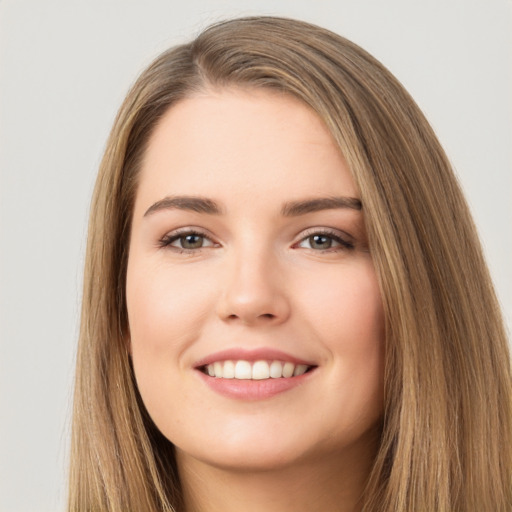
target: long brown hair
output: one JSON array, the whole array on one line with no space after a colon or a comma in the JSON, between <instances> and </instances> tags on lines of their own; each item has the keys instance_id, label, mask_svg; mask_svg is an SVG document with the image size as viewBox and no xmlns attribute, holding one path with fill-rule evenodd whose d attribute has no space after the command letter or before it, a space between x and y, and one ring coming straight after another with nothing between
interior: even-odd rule
<instances>
[{"instance_id":1,"label":"long brown hair","mask_svg":"<svg viewBox=\"0 0 512 512\"><path fill-rule=\"evenodd\" d=\"M385 407L381 444L364 494L365 512L429 512L508 511L512 509L512 400L510 359L502 319L471 217L447 158L423 114L395 78L375 59L350 41L313 25L287 19L258 17L230 20L210 27L189 44L173 48L156 59L135 83L119 111L102 161L92 203L86 261L73 419L69 511L101 510L114 512L183 510L172 445L159 433L144 409L134 381L126 340L129 328L126 314L125 285L129 232L141 158L157 122L172 105L199 90L229 86L270 88L295 96L313 108L329 128L349 166L361 195L372 256L379 279L386 317L386 358Z\"/></svg>"}]
</instances>

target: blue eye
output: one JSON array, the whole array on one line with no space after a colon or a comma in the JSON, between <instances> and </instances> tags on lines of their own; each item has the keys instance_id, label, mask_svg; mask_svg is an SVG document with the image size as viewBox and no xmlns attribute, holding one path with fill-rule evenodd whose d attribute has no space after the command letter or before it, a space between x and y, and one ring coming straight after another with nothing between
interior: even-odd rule
<instances>
[{"instance_id":1,"label":"blue eye","mask_svg":"<svg viewBox=\"0 0 512 512\"><path fill-rule=\"evenodd\" d=\"M198 250L207 247L211 247L215 245L210 239L203 234L197 232L190 231L184 232L166 235L160 242L160 246L164 247L168 247L179 250L190 251Z\"/></svg>"},{"instance_id":2,"label":"blue eye","mask_svg":"<svg viewBox=\"0 0 512 512\"><path fill-rule=\"evenodd\" d=\"M164 236L159 242L159 247L166 247L174 250L186 252L193 252L204 248L217 246L218 245L214 242L203 233L189 230L188 231L182 230L182 231L171 233ZM338 233L318 231L313 231L300 240L294 247L310 249L319 252L333 252L346 249L347 250L354 248L354 244L342 238Z\"/></svg>"},{"instance_id":3,"label":"blue eye","mask_svg":"<svg viewBox=\"0 0 512 512\"><path fill-rule=\"evenodd\" d=\"M313 235L307 238L306 240L310 248L314 249L318 249L322 250L329 249L334 245L336 245L336 241L335 241L330 237L320 234L316 234L318 235Z\"/></svg>"},{"instance_id":4,"label":"blue eye","mask_svg":"<svg viewBox=\"0 0 512 512\"><path fill-rule=\"evenodd\" d=\"M324 251L340 249L353 249L354 245L346 240L342 239L339 235L332 233L316 232L302 239L297 246L303 248L312 249L318 251Z\"/></svg>"}]
</instances>

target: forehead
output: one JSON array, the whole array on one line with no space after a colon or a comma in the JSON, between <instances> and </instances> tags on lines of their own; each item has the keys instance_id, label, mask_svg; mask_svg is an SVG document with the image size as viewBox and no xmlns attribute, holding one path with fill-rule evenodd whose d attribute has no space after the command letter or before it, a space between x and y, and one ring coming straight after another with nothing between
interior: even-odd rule
<instances>
[{"instance_id":1,"label":"forehead","mask_svg":"<svg viewBox=\"0 0 512 512\"><path fill-rule=\"evenodd\" d=\"M265 90L226 89L198 94L181 101L169 109L158 124L150 140L143 160L137 201L147 202L164 195L191 194L216 197L221 200L241 196L271 200L279 190L288 199L306 194L312 197L340 194L356 197L358 194L343 157L321 119L307 106L293 97Z\"/></svg>"}]
</instances>

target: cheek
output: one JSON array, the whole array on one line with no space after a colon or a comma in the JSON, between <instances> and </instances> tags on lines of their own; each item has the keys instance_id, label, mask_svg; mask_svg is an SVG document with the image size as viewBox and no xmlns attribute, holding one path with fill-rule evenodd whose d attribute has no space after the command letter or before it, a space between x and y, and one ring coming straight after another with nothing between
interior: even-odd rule
<instances>
[{"instance_id":1,"label":"cheek","mask_svg":"<svg viewBox=\"0 0 512 512\"><path fill-rule=\"evenodd\" d=\"M200 272L192 266L172 267L164 261L153 262L148 258L142 258L134 251L128 264L126 289L131 353L133 366L138 388L148 412L158 426L165 432L172 432L176 425L177 411L184 409L189 401L187 387L183 385L187 378L186 352L199 338L214 309L214 287L211 281L212 272Z\"/></svg>"},{"instance_id":2,"label":"cheek","mask_svg":"<svg viewBox=\"0 0 512 512\"><path fill-rule=\"evenodd\" d=\"M186 351L198 338L208 315L212 311L211 299L206 292L209 288L196 281L192 283L188 274L182 271L173 271L160 263L153 266L146 261L141 265L133 258L128 267L126 292L132 361L138 388L147 409L157 425L165 427L169 425L168 414L172 417L172 425L176 424L177 419L175 408L180 409L187 401L187 389L182 386L186 372L183 355Z\"/></svg>"},{"instance_id":3,"label":"cheek","mask_svg":"<svg viewBox=\"0 0 512 512\"><path fill-rule=\"evenodd\" d=\"M322 279L316 279L307 285L309 292L304 299L306 303L304 309L310 312L311 319L322 333L322 337L327 340L338 340L355 350L362 350L380 345L382 341L384 332L384 319L382 302L376 276L370 259L355 265L330 273ZM332 341L334 348L338 344Z\"/></svg>"},{"instance_id":4,"label":"cheek","mask_svg":"<svg viewBox=\"0 0 512 512\"><path fill-rule=\"evenodd\" d=\"M140 350L147 354L162 355L167 351L174 352L177 348L192 341L201 326L203 320L211 309L211 300L207 292L208 287L199 285L201 281L192 283L187 278L187 272L171 272L160 265L138 268L135 264L128 267L127 284L127 304L132 350Z\"/></svg>"},{"instance_id":5,"label":"cheek","mask_svg":"<svg viewBox=\"0 0 512 512\"><path fill-rule=\"evenodd\" d=\"M329 384L330 392L335 396L345 397L344 410L353 410L354 417L367 414L374 419L380 415L382 408L385 351L384 320L382 301L373 265L368 261L332 274L329 279L323 281L329 285L322 287L320 281L315 281L316 285L310 287L311 292L307 298L308 306L304 311L309 311L309 323L314 326L315 333L329 353L333 371Z\"/></svg>"}]
</instances>

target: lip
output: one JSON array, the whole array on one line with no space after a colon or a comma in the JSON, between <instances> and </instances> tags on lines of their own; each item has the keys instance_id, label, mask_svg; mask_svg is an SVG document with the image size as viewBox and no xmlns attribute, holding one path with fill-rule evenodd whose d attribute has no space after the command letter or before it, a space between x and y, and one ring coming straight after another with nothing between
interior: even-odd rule
<instances>
[{"instance_id":1,"label":"lip","mask_svg":"<svg viewBox=\"0 0 512 512\"><path fill-rule=\"evenodd\" d=\"M201 359L193 365L199 378L214 392L228 398L244 401L252 401L268 399L304 384L314 375L317 365L313 362L296 357L279 350L268 348L254 349L250 350L237 348L220 351L209 355ZM253 362L260 360L291 362L295 364L304 364L313 368L302 375L294 377L259 380L226 379L211 377L202 371L203 367L214 362L228 360L242 360Z\"/></svg>"},{"instance_id":2,"label":"lip","mask_svg":"<svg viewBox=\"0 0 512 512\"><path fill-rule=\"evenodd\" d=\"M220 351L207 356L194 363L194 368L198 369L209 364L219 361L234 360L244 360L250 362L254 362L260 360L266 360L268 361L277 360L285 362L291 362L295 364L302 364L310 366L317 366L317 364L311 361L305 360L276 349L269 348L249 349L234 348Z\"/></svg>"},{"instance_id":3,"label":"lip","mask_svg":"<svg viewBox=\"0 0 512 512\"><path fill-rule=\"evenodd\" d=\"M304 384L314 375L316 368L314 368L303 375L295 377L260 380L249 380L227 379L211 377L198 370L196 372L201 380L213 391L227 398L248 401L252 401L268 399Z\"/></svg>"}]
</instances>

